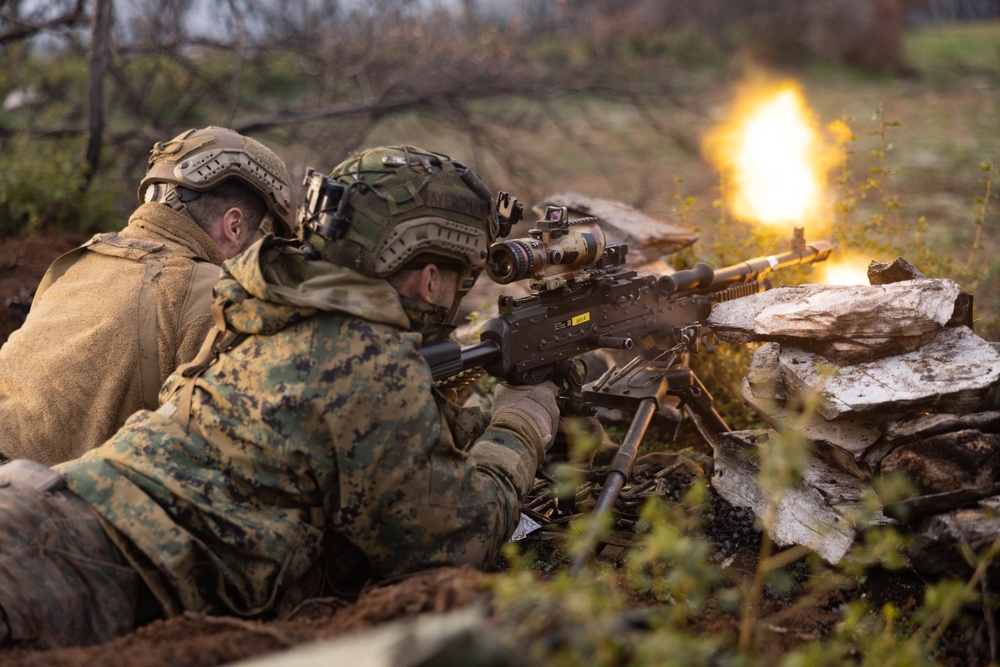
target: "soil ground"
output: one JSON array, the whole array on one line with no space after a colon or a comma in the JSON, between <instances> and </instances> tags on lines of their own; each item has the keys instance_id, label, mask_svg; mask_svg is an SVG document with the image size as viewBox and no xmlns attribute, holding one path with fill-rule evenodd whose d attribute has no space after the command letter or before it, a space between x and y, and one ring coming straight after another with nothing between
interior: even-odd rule
<instances>
[{"instance_id":1,"label":"soil ground","mask_svg":"<svg viewBox=\"0 0 1000 667\"><path fill-rule=\"evenodd\" d=\"M52 261L65 252L85 241L87 237L80 235L51 233L39 235L7 237L0 239L0 345L4 342L14 330L20 326L34 290Z\"/></svg>"},{"instance_id":2,"label":"soil ground","mask_svg":"<svg viewBox=\"0 0 1000 667\"><path fill-rule=\"evenodd\" d=\"M403 581L371 588L352 605L333 598L306 601L286 618L266 623L235 618L192 614L152 623L127 636L100 646L42 651L16 650L0 655L0 662L7 667L83 667L93 665L105 667L209 667L282 650L300 644L363 631L383 623L428 612L446 612L460 608L483 596L483 574L469 569L443 569L413 576Z\"/></svg>"}]
</instances>

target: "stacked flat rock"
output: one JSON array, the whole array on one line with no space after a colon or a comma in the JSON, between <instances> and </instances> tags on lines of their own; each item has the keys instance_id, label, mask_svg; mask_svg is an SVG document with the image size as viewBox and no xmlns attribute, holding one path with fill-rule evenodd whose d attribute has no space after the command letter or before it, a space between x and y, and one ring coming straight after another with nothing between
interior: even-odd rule
<instances>
[{"instance_id":1,"label":"stacked flat rock","mask_svg":"<svg viewBox=\"0 0 1000 667\"><path fill-rule=\"evenodd\" d=\"M996 404L995 388L1000 378L1000 353L969 328L952 320L962 290L951 280L910 277L899 282L866 286L812 285L774 289L761 294L720 304L713 310L708 323L721 341L765 343L756 350L744 384L744 397L771 422L788 424L794 416L804 436L815 443L823 456L849 472L865 477L883 469L883 460L899 446L928 437L941 437L941 424L948 423L958 432L968 419L991 426L990 412ZM927 413L941 417L921 430L914 426ZM929 480L928 492L950 491Z\"/></svg>"},{"instance_id":2,"label":"stacked flat rock","mask_svg":"<svg viewBox=\"0 0 1000 667\"><path fill-rule=\"evenodd\" d=\"M997 409L1000 390L1000 353L971 330L971 299L951 280L927 279L902 259L888 264L873 263L869 270L870 286L811 285L773 289L761 294L717 305L707 322L720 340L731 342L761 342L743 384L743 397L773 425L793 429L812 443L813 453L824 462L865 482L875 474L904 473L916 488L917 495L905 504L910 521L969 506L1000 492L1000 413Z\"/></svg>"}]
</instances>

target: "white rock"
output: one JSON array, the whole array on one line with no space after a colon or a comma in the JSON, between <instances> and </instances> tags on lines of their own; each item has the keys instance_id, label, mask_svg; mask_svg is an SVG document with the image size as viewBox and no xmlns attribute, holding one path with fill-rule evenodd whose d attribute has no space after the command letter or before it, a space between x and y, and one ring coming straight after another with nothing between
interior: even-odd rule
<instances>
[{"instance_id":1,"label":"white rock","mask_svg":"<svg viewBox=\"0 0 1000 667\"><path fill-rule=\"evenodd\" d=\"M810 392L818 392L818 410L825 419L834 420L842 415L875 411L900 412L906 409L932 407L939 411L968 412L990 407L984 403L992 385L1000 379L1000 354L988 343L965 327L942 329L931 343L915 351L851 366L834 366L818 355L783 345L779 359L785 388L789 395L808 396Z\"/></svg>"},{"instance_id":2,"label":"white rock","mask_svg":"<svg viewBox=\"0 0 1000 667\"><path fill-rule=\"evenodd\" d=\"M880 339L919 336L939 330L951 317L960 289L952 280L922 279L876 286L851 286L805 285L778 288L716 305L708 319L708 324L720 339L729 342L802 339L817 342L824 341L851 340L861 347L877 347L886 343Z\"/></svg>"},{"instance_id":3,"label":"white rock","mask_svg":"<svg viewBox=\"0 0 1000 667\"><path fill-rule=\"evenodd\" d=\"M872 470L864 461L864 457L872 445L877 442L881 434L879 427L879 416L869 415L849 415L830 422L812 410L804 412L787 408L778 402L764 398L757 398L751 393L748 381L744 379L742 393L745 401L776 429L789 429L811 442L817 455L827 462L856 477L869 480Z\"/></svg>"},{"instance_id":4,"label":"white rock","mask_svg":"<svg viewBox=\"0 0 1000 667\"><path fill-rule=\"evenodd\" d=\"M876 286L830 286L825 290L810 293L797 300L775 304L761 310L753 320L754 334L765 337L777 336L825 340L844 338L865 339L921 335L942 328L951 317L960 289L955 281L938 279L918 279Z\"/></svg>"},{"instance_id":5,"label":"white rock","mask_svg":"<svg viewBox=\"0 0 1000 667\"><path fill-rule=\"evenodd\" d=\"M836 469L814 456L808 456L806 466L801 470L802 482L773 497L758 485L759 459L751 453L754 447L778 436L772 431L747 431L725 434L714 452L715 471L711 480L712 487L734 507L750 507L757 516L765 516L769 507L774 507L774 520L767 533L778 546L803 545L816 552L829 563L836 564L843 559L854 542L859 526L855 523L863 513L862 499L874 493L868 483ZM878 512L871 520L875 523L884 523L888 520Z\"/></svg>"}]
</instances>

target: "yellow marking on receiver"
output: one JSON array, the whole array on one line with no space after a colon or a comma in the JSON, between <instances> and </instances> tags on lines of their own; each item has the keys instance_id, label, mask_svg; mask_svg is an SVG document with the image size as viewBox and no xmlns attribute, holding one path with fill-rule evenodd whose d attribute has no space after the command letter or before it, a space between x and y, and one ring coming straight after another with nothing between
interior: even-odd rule
<instances>
[{"instance_id":1,"label":"yellow marking on receiver","mask_svg":"<svg viewBox=\"0 0 1000 667\"><path fill-rule=\"evenodd\" d=\"M575 326L590 321L590 313L588 312L583 314L576 316L571 319L571 326Z\"/></svg>"}]
</instances>

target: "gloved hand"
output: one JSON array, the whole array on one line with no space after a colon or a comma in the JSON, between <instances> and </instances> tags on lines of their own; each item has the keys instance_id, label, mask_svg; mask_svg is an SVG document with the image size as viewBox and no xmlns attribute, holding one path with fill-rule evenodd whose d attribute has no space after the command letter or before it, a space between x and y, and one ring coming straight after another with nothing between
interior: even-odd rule
<instances>
[{"instance_id":1,"label":"gloved hand","mask_svg":"<svg viewBox=\"0 0 1000 667\"><path fill-rule=\"evenodd\" d=\"M619 445L611 440L598 418L594 416L569 416L560 418L553 448L557 453L562 453L567 459L578 458L583 455L589 454L591 467L599 467L607 465L619 449Z\"/></svg>"},{"instance_id":2,"label":"gloved hand","mask_svg":"<svg viewBox=\"0 0 1000 667\"><path fill-rule=\"evenodd\" d=\"M544 450L551 447L558 426L559 414L556 402L557 388L553 382L546 381L536 385L511 385L504 383L497 385L494 392L491 423L509 428L517 432L522 432L525 425L533 430Z\"/></svg>"}]
</instances>

